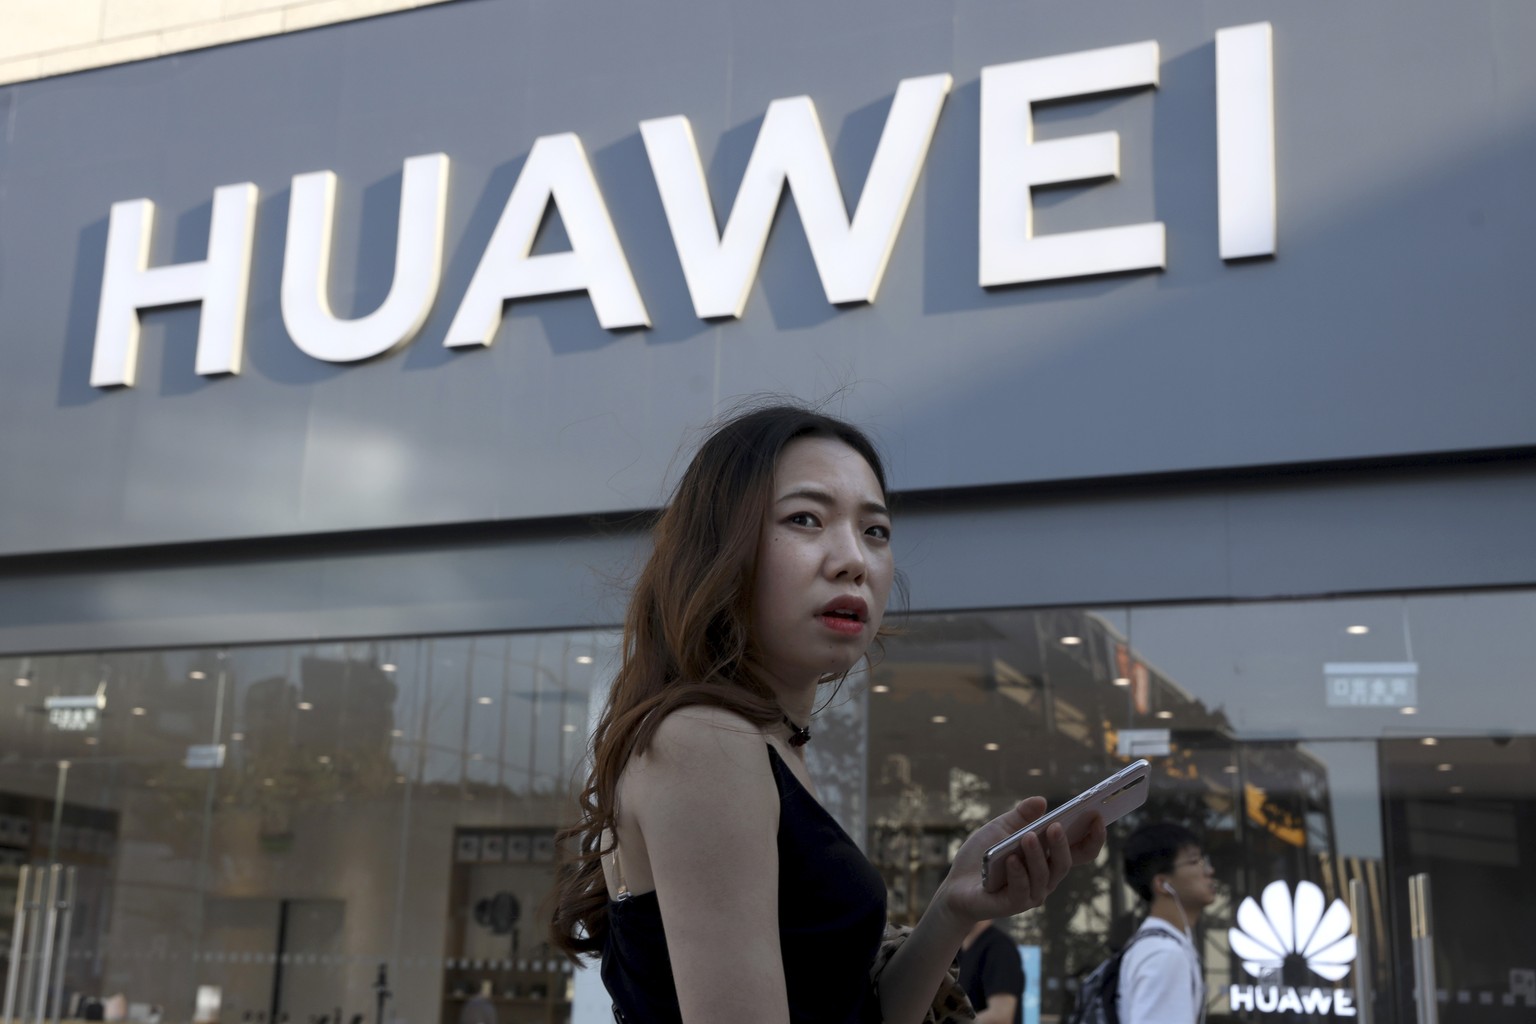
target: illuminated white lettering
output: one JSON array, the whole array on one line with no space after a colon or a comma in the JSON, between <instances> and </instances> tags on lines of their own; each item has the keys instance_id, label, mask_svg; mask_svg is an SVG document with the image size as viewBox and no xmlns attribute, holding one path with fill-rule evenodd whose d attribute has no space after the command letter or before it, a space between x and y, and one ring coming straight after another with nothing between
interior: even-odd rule
<instances>
[{"instance_id":1,"label":"illuminated white lettering","mask_svg":"<svg viewBox=\"0 0 1536 1024\"><path fill-rule=\"evenodd\" d=\"M1272 27L1266 22L1217 30L1215 35L1218 163L1219 250L1222 260L1270 255L1276 252L1276 188Z\"/></svg>"},{"instance_id":2,"label":"illuminated white lettering","mask_svg":"<svg viewBox=\"0 0 1536 1024\"><path fill-rule=\"evenodd\" d=\"M148 198L114 203L111 209L90 381L94 387L132 386L136 379L140 330L138 310L197 301L201 306L194 367L198 374L238 373L241 368L257 191L253 183L222 186L214 191L207 255L204 260L149 268L148 258L155 205Z\"/></svg>"},{"instance_id":3,"label":"illuminated white lettering","mask_svg":"<svg viewBox=\"0 0 1536 1024\"><path fill-rule=\"evenodd\" d=\"M579 137L570 133L536 139L443 343L448 347L490 346L507 300L586 290L602 327L610 330L651 325ZM571 243L570 251L530 256L542 218L550 202L556 205Z\"/></svg>"},{"instance_id":4,"label":"illuminated white lettering","mask_svg":"<svg viewBox=\"0 0 1536 1024\"><path fill-rule=\"evenodd\" d=\"M404 162L393 281L384 302L369 315L345 321L334 316L327 296L337 176L328 170L295 176L292 182L281 290L281 309L286 330L296 346L314 358L332 362L351 362L376 356L408 343L424 324L437 293L441 270L449 159L442 153L410 158Z\"/></svg>"},{"instance_id":5,"label":"illuminated white lettering","mask_svg":"<svg viewBox=\"0 0 1536 1024\"><path fill-rule=\"evenodd\" d=\"M1031 108L1035 103L1159 84L1159 48L1155 40L987 67L981 73L979 280L983 287L1164 267L1166 263L1165 228L1161 221L1035 237L1031 189L1038 186L1120 176L1119 133L1109 132L1036 142Z\"/></svg>"},{"instance_id":6,"label":"illuminated white lettering","mask_svg":"<svg viewBox=\"0 0 1536 1024\"><path fill-rule=\"evenodd\" d=\"M792 192L827 300L832 303L873 302L928 151L944 99L953 84L949 74L903 80L898 87L857 207L850 222L814 103L804 96L776 100L769 105L722 235L719 229L690 122L683 115L643 121L640 129L696 314L702 318L742 316L784 187Z\"/></svg>"}]
</instances>

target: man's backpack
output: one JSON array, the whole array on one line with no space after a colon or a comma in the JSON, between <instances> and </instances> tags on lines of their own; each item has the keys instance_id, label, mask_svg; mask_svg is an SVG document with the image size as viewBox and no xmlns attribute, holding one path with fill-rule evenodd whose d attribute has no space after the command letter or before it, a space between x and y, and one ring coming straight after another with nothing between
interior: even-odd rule
<instances>
[{"instance_id":1,"label":"man's backpack","mask_svg":"<svg viewBox=\"0 0 1536 1024\"><path fill-rule=\"evenodd\" d=\"M1145 929L1136 931L1125 945L1086 975L1080 983L1074 1008L1063 1020L1063 1024L1120 1024L1117 1005L1122 960L1132 945L1150 936L1174 937L1162 929Z\"/></svg>"}]
</instances>

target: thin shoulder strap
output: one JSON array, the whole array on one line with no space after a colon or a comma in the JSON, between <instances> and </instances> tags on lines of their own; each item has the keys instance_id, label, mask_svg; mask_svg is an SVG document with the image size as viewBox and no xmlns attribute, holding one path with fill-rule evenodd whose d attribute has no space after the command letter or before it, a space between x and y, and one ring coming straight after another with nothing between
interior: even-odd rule
<instances>
[{"instance_id":1,"label":"thin shoulder strap","mask_svg":"<svg viewBox=\"0 0 1536 1024\"><path fill-rule=\"evenodd\" d=\"M612 897L615 902L619 902L629 899L632 895L627 885L619 855L616 835L610 830L604 830L603 839L610 840L609 850L602 857L611 859L616 889Z\"/></svg>"}]
</instances>

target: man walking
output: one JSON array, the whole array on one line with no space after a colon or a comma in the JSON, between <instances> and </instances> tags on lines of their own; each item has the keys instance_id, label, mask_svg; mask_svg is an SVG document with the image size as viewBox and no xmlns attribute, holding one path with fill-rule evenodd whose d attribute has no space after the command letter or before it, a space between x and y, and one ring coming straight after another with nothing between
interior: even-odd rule
<instances>
[{"instance_id":1,"label":"man walking","mask_svg":"<svg viewBox=\"0 0 1536 1024\"><path fill-rule=\"evenodd\" d=\"M1204 1020L1205 992L1202 967L1193 941L1193 928L1203 910L1216 899L1214 872L1196 834L1172 822L1145 825L1130 836L1124 848L1125 879L1149 907L1147 917L1128 944L1121 960L1116 1007L1121 1024L1198 1024Z\"/></svg>"}]
</instances>

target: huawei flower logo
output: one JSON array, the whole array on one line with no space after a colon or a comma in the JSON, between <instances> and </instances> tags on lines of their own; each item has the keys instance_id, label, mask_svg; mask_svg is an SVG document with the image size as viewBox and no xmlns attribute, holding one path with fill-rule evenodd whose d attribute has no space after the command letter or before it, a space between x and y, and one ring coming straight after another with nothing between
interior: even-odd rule
<instances>
[{"instance_id":1,"label":"huawei flower logo","mask_svg":"<svg viewBox=\"0 0 1536 1024\"><path fill-rule=\"evenodd\" d=\"M1307 969L1329 981L1338 981L1348 973L1357 953L1348 907L1338 899L1325 908L1326 898L1318 885L1305 880L1296 886L1294 900L1285 882L1275 881L1265 887L1258 903L1251 896L1244 899L1237 912L1237 926L1228 930L1230 948L1242 961L1243 969L1256 978L1272 976L1286 968L1288 962L1304 961Z\"/></svg>"}]
</instances>

